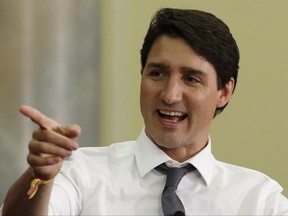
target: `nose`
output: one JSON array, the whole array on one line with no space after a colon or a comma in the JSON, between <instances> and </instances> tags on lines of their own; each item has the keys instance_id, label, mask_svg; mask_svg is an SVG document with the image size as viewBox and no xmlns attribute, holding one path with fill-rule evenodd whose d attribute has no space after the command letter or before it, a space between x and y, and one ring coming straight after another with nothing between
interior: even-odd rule
<instances>
[{"instance_id":1,"label":"nose","mask_svg":"<svg viewBox=\"0 0 288 216\"><path fill-rule=\"evenodd\" d=\"M176 78L171 77L169 80L168 78L164 84L161 94L161 98L165 103L170 104L170 105L174 103L181 102L183 94L183 90L181 84L181 82Z\"/></svg>"}]
</instances>

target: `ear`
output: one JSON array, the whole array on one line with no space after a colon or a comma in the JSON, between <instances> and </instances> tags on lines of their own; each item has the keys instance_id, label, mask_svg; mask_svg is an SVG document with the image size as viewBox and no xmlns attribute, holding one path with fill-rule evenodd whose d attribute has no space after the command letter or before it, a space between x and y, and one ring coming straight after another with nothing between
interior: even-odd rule
<instances>
[{"instance_id":1,"label":"ear","mask_svg":"<svg viewBox=\"0 0 288 216\"><path fill-rule=\"evenodd\" d=\"M226 84L223 88L218 91L219 95L219 96L217 103L217 108L220 108L226 105L229 101L233 93L233 91L235 83L234 78L230 78L229 82L227 83Z\"/></svg>"}]
</instances>

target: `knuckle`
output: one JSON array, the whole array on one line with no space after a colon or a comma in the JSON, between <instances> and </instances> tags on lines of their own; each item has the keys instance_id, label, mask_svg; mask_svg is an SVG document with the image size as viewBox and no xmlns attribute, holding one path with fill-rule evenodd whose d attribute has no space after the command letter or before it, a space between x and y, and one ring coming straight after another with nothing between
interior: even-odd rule
<instances>
[{"instance_id":1,"label":"knuckle","mask_svg":"<svg viewBox=\"0 0 288 216\"><path fill-rule=\"evenodd\" d=\"M42 134L42 140L49 140L51 137L51 131L47 130L42 130L41 136Z\"/></svg>"},{"instance_id":2,"label":"knuckle","mask_svg":"<svg viewBox=\"0 0 288 216\"><path fill-rule=\"evenodd\" d=\"M41 149L41 143L36 140L32 139L34 140L31 140L28 146L29 152L36 153L34 152L39 152Z\"/></svg>"},{"instance_id":3,"label":"knuckle","mask_svg":"<svg viewBox=\"0 0 288 216\"><path fill-rule=\"evenodd\" d=\"M29 142L28 147L28 148L30 152L33 151L35 144L35 140L33 139Z\"/></svg>"},{"instance_id":4,"label":"knuckle","mask_svg":"<svg viewBox=\"0 0 288 216\"><path fill-rule=\"evenodd\" d=\"M38 140L44 140L48 138L50 133L49 130L38 128L40 129L38 129L34 131L33 130L32 137L33 139Z\"/></svg>"},{"instance_id":5,"label":"knuckle","mask_svg":"<svg viewBox=\"0 0 288 216\"><path fill-rule=\"evenodd\" d=\"M38 139L37 138L39 135L39 130L34 130L32 134L32 138L34 139Z\"/></svg>"},{"instance_id":6,"label":"knuckle","mask_svg":"<svg viewBox=\"0 0 288 216\"><path fill-rule=\"evenodd\" d=\"M35 157L34 157L30 154L28 154L27 157L27 161L30 166L35 166Z\"/></svg>"}]
</instances>

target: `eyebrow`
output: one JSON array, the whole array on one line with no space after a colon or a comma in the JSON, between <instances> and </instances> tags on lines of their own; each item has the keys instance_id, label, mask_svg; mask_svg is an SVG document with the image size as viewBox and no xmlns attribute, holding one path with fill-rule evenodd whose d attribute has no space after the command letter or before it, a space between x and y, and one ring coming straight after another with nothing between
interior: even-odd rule
<instances>
[{"instance_id":1,"label":"eyebrow","mask_svg":"<svg viewBox=\"0 0 288 216\"><path fill-rule=\"evenodd\" d=\"M196 69L189 67L181 67L181 71L187 73L189 73L197 75L206 76L207 74L207 72Z\"/></svg>"},{"instance_id":2,"label":"eyebrow","mask_svg":"<svg viewBox=\"0 0 288 216\"><path fill-rule=\"evenodd\" d=\"M169 69L169 66L167 64L161 63L151 62L147 64L147 68L156 68Z\"/></svg>"},{"instance_id":3,"label":"eyebrow","mask_svg":"<svg viewBox=\"0 0 288 216\"><path fill-rule=\"evenodd\" d=\"M180 67L180 71L185 73L189 73L197 75L203 75L201 76L207 75L207 72L202 71L197 69L195 69L191 67L183 66L184 67ZM163 63L151 62L147 64L147 68L158 68L167 70L171 67L168 65Z\"/></svg>"}]
</instances>

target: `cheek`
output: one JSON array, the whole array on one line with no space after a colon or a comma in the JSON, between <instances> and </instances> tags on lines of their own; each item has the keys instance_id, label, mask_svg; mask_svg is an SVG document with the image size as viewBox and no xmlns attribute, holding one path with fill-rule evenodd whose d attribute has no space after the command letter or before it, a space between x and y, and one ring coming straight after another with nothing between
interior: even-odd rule
<instances>
[{"instance_id":1,"label":"cheek","mask_svg":"<svg viewBox=\"0 0 288 216\"><path fill-rule=\"evenodd\" d=\"M150 82L146 80L145 80L141 82L140 89L140 95L141 101L147 101L148 103L149 99L152 99L156 95L158 91L156 86L155 84Z\"/></svg>"},{"instance_id":2,"label":"cheek","mask_svg":"<svg viewBox=\"0 0 288 216\"><path fill-rule=\"evenodd\" d=\"M140 99L141 107L145 104L145 100L146 100L148 95L149 95L147 92L147 88L146 88L144 83L141 83L140 88Z\"/></svg>"},{"instance_id":3,"label":"cheek","mask_svg":"<svg viewBox=\"0 0 288 216\"><path fill-rule=\"evenodd\" d=\"M148 105L149 107L149 102L151 102L151 99L152 93L149 89L149 87L145 82L141 82L140 89L140 106L142 114L143 115L147 110Z\"/></svg>"},{"instance_id":4,"label":"cheek","mask_svg":"<svg viewBox=\"0 0 288 216\"><path fill-rule=\"evenodd\" d=\"M216 95L212 94L191 94L188 100L189 101L189 105L191 110L198 110L198 112L205 113L203 112L209 113L213 113L211 114L213 117L216 107L217 103L217 99Z\"/></svg>"},{"instance_id":5,"label":"cheek","mask_svg":"<svg viewBox=\"0 0 288 216\"><path fill-rule=\"evenodd\" d=\"M159 92L161 92L161 91L157 85L146 80L147 81L142 81L140 87L140 104L142 116L149 115L153 114L153 112L159 102Z\"/></svg>"}]
</instances>

